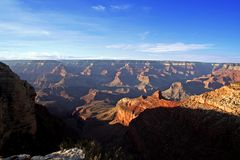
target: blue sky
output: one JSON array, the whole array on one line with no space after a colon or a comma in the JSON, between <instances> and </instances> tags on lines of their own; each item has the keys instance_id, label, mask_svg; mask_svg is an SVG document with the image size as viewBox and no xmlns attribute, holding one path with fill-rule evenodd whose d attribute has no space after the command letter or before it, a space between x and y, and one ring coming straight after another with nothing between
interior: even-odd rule
<instances>
[{"instance_id":1,"label":"blue sky","mask_svg":"<svg viewBox=\"0 0 240 160\"><path fill-rule=\"evenodd\" d=\"M0 59L132 59L165 60L195 61L214 62L236 62L240 63L240 2L237 0L0 0Z\"/></svg>"}]
</instances>

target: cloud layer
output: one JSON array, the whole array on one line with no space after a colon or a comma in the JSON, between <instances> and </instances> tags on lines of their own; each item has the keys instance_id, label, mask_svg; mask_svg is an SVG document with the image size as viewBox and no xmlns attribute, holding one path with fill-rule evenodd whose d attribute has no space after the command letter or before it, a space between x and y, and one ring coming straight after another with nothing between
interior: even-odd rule
<instances>
[{"instance_id":1,"label":"cloud layer","mask_svg":"<svg viewBox=\"0 0 240 160\"><path fill-rule=\"evenodd\" d=\"M180 43L170 43L172 44L166 43L146 44L135 45L125 44L121 44L107 45L106 48L111 49L119 49L128 50L132 50L140 52L157 53L174 52L190 51L195 50L209 49L211 45L207 44L188 44L182 43L178 42Z\"/></svg>"},{"instance_id":2,"label":"cloud layer","mask_svg":"<svg viewBox=\"0 0 240 160\"><path fill-rule=\"evenodd\" d=\"M95 5L97 6L92 6L92 10L93 9L97 11L105 11L106 9L106 7L102 5Z\"/></svg>"},{"instance_id":3,"label":"cloud layer","mask_svg":"<svg viewBox=\"0 0 240 160\"><path fill-rule=\"evenodd\" d=\"M116 5L104 5L98 4L100 5L96 5L91 7L93 10L102 12L107 10L114 11L122 11L127 10L131 8L131 5L130 4Z\"/></svg>"},{"instance_id":4,"label":"cloud layer","mask_svg":"<svg viewBox=\"0 0 240 160\"><path fill-rule=\"evenodd\" d=\"M111 5L111 9L116 10L126 10L131 8L131 5L127 4L123 4L125 5Z\"/></svg>"}]
</instances>

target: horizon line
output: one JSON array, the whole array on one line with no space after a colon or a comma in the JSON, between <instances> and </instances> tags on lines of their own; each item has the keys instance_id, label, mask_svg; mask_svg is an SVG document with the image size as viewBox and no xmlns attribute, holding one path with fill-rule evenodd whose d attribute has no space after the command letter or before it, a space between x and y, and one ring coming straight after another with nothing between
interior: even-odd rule
<instances>
[{"instance_id":1,"label":"horizon line","mask_svg":"<svg viewBox=\"0 0 240 160\"><path fill-rule=\"evenodd\" d=\"M167 62L182 62L199 63L203 63L220 64L240 64L240 62L219 62L197 61L185 60L187 61L179 60L163 60L155 59L157 60L151 59L116 59L112 58L114 59L107 58L102 59L84 58L80 58L76 59L0 59L0 61L150 61Z\"/></svg>"}]
</instances>

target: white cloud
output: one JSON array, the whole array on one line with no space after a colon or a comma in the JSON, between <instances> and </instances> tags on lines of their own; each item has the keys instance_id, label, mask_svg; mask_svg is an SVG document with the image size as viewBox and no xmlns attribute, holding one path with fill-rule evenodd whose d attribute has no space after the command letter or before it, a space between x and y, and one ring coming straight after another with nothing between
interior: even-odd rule
<instances>
[{"instance_id":1,"label":"white cloud","mask_svg":"<svg viewBox=\"0 0 240 160\"><path fill-rule=\"evenodd\" d=\"M127 4L123 5L111 5L111 9L116 10L126 10L130 8L131 8L131 6Z\"/></svg>"},{"instance_id":2,"label":"white cloud","mask_svg":"<svg viewBox=\"0 0 240 160\"><path fill-rule=\"evenodd\" d=\"M148 31L144 32L140 34L140 38L141 40L145 40L150 33L151 32Z\"/></svg>"},{"instance_id":3,"label":"white cloud","mask_svg":"<svg viewBox=\"0 0 240 160\"><path fill-rule=\"evenodd\" d=\"M118 44L110 45L106 46L106 48L119 49L128 50L132 50L141 52L156 53L173 52L189 51L194 50L199 50L206 49L210 48L211 45L207 44L194 44L176 43L171 43L173 44L165 43L158 43L154 44L144 44L136 45L122 44Z\"/></svg>"},{"instance_id":4,"label":"white cloud","mask_svg":"<svg viewBox=\"0 0 240 160\"><path fill-rule=\"evenodd\" d=\"M59 52L50 52L52 53L46 52L31 52L27 53L29 59L35 59L44 60L51 59L56 60L64 58Z\"/></svg>"},{"instance_id":5,"label":"white cloud","mask_svg":"<svg viewBox=\"0 0 240 160\"><path fill-rule=\"evenodd\" d=\"M92 10L93 9L97 11L105 11L106 9L106 7L102 5L95 5L97 6L92 6Z\"/></svg>"},{"instance_id":6,"label":"white cloud","mask_svg":"<svg viewBox=\"0 0 240 160\"><path fill-rule=\"evenodd\" d=\"M209 45L207 44L192 44L176 43L172 44L158 43L158 44L144 48L143 49L142 51L145 52L157 53L166 52L174 52L181 51L198 50L205 49L209 48Z\"/></svg>"},{"instance_id":7,"label":"white cloud","mask_svg":"<svg viewBox=\"0 0 240 160\"><path fill-rule=\"evenodd\" d=\"M104 56L98 56L100 57L92 56L71 56L65 55L59 52L35 52L37 51L29 52L17 52L1 51L0 49L0 61L3 60L82 60L97 60L114 59L118 59L118 57Z\"/></svg>"},{"instance_id":8,"label":"white cloud","mask_svg":"<svg viewBox=\"0 0 240 160\"><path fill-rule=\"evenodd\" d=\"M119 11L122 10L127 10L131 8L131 5L127 4L123 4L125 5L114 5L106 6L100 5L92 6L91 8L95 10L96 11L102 12L108 9L111 9L116 11L119 10Z\"/></svg>"},{"instance_id":9,"label":"white cloud","mask_svg":"<svg viewBox=\"0 0 240 160\"><path fill-rule=\"evenodd\" d=\"M111 49L111 48L114 49L132 49L136 48L132 45L122 44L115 44L111 45L107 45L106 48Z\"/></svg>"},{"instance_id":10,"label":"white cloud","mask_svg":"<svg viewBox=\"0 0 240 160\"><path fill-rule=\"evenodd\" d=\"M24 59L31 60L47 60L51 59L52 60L56 60L65 59L64 55L63 57L59 52L26 52L22 53L18 52L19 53L4 51L6 52L0 51L0 59L7 60L20 60Z\"/></svg>"},{"instance_id":11,"label":"white cloud","mask_svg":"<svg viewBox=\"0 0 240 160\"><path fill-rule=\"evenodd\" d=\"M49 36L51 34L50 31L40 28L34 27L27 25L16 23L0 23L0 33L5 34L3 33L8 33L8 34L12 33L13 34L24 35L28 35L45 36Z\"/></svg>"}]
</instances>

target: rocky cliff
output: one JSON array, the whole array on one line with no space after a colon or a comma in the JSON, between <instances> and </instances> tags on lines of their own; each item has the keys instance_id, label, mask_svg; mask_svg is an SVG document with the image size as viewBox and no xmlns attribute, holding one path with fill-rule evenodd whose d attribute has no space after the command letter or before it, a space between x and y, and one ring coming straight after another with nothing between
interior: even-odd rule
<instances>
[{"instance_id":1,"label":"rocky cliff","mask_svg":"<svg viewBox=\"0 0 240 160\"><path fill-rule=\"evenodd\" d=\"M224 160L229 159L233 160L239 158L240 148L240 117L226 114L220 112L185 108L177 107L179 108L161 108L146 110L130 123L127 135L128 139L133 143L133 147L138 151L139 155L141 155L146 159L157 160L162 159L173 160L177 159L182 160Z\"/></svg>"},{"instance_id":2,"label":"rocky cliff","mask_svg":"<svg viewBox=\"0 0 240 160\"><path fill-rule=\"evenodd\" d=\"M162 92L162 94L165 98L173 100L177 100L178 101L184 99L188 97L188 93L187 95L186 90L185 88L181 82L176 82L172 84L170 88Z\"/></svg>"},{"instance_id":3,"label":"rocky cliff","mask_svg":"<svg viewBox=\"0 0 240 160\"><path fill-rule=\"evenodd\" d=\"M75 131L64 124L61 120L50 115L45 107L34 103L36 94L33 88L27 82L20 79L16 74L11 71L7 65L0 63L0 156L6 156L20 153L39 154L44 154L58 149L60 144L64 138L69 136L76 137Z\"/></svg>"},{"instance_id":4,"label":"rocky cliff","mask_svg":"<svg viewBox=\"0 0 240 160\"><path fill-rule=\"evenodd\" d=\"M114 120L110 124L120 123L126 126L142 112L147 109L162 108L182 107L194 109L198 109L211 110L223 112L228 113L235 115L240 115L240 83L233 83L227 86L222 87L213 91L207 92L200 95L192 96L188 97L182 88L181 83L175 83L171 88L163 92L163 95L168 98L170 97L174 97L177 99L182 99L181 96L187 97L180 101L167 100L163 97L160 91L156 91L152 96L144 97L143 96L136 98L124 98L119 101L116 105L116 107L112 109L112 113L115 112Z\"/></svg>"},{"instance_id":5,"label":"rocky cliff","mask_svg":"<svg viewBox=\"0 0 240 160\"><path fill-rule=\"evenodd\" d=\"M114 120L111 123L111 124L120 123L126 126L128 126L131 121L135 118L142 112L146 109L151 109L161 107L171 108L174 107L179 106L179 103L174 101L165 100L162 96L160 91L157 91L153 93L153 95L146 97L141 96L141 97L131 99L129 98L124 98L119 101L113 109L116 113L115 114Z\"/></svg>"},{"instance_id":6,"label":"rocky cliff","mask_svg":"<svg viewBox=\"0 0 240 160\"><path fill-rule=\"evenodd\" d=\"M2 63L0 63L0 150L2 154L6 149L11 141L16 141L17 144L19 141L24 140L23 143L33 138L36 133L37 127L36 122L35 107L34 109L35 104L34 100L36 95L34 89L25 81L20 80L19 77L10 70L9 67ZM22 148L26 147L27 144L22 144Z\"/></svg>"},{"instance_id":7,"label":"rocky cliff","mask_svg":"<svg viewBox=\"0 0 240 160\"><path fill-rule=\"evenodd\" d=\"M238 83L232 83L232 84L220 88L210 92L204 93L200 95L194 96L192 96L181 102L181 105L185 107L192 108L199 108L208 110L212 110L229 113L235 115L240 115L240 84Z\"/></svg>"},{"instance_id":8,"label":"rocky cliff","mask_svg":"<svg viewBox=\"0 0 240 160\"><path fill-rule=\"evenodd\" d=\"M16 155L5 158L5 160L47 160L51 159L66 160L83 160L85 157L85 155L82 149L76 148L72 148L70 149L66 149L56 152L54 152L50 154L43 156L33 156L26 154L24 154Z\"/></svg>"}]
</instances>

